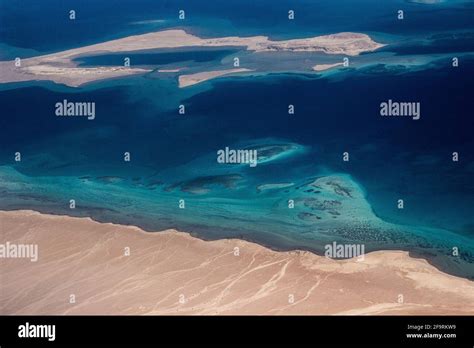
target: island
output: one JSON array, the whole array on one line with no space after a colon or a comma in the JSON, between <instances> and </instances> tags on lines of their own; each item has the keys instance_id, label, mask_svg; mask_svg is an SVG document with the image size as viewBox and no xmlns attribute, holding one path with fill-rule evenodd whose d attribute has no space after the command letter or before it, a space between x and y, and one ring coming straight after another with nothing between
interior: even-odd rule
<instances>
[{"instance_id":1,"label":"island","mask_svg":"<svg viewBox=\"0 0 474 348\"><path fill-rule=\"evenodd\" d=\"M4 83L37 80L47 80L73 87L100 80L147 73L156 69L157 74L175 72L178 78L180 87L187 87L214 78L225 75L239 73L245 73L252 69L241 66L228 65L228 69L215 69L190 73L182 73L179 67L159 69L152 67L105 66L89 67L79 67L75 59L85 56L116 53L124 53L162 49L176 49L188 47L200 48L221 47L230 47L237 48L254 53L270 53L277 54L281 52L299 53L310 52L332 55L355 56L361 53L374 51L385 45L376 42L366 34L346 32L307 38L303 38L287 40L272 40L266 36L202 38L180 29L170 29L161 31L131 36L45 55L22 59L19 64L13 60L0 62L0 83ZM321 71L326 65L321 65L313 70ZM329 63L328 68L335 65Z\"/></svg>"}]
</instances>

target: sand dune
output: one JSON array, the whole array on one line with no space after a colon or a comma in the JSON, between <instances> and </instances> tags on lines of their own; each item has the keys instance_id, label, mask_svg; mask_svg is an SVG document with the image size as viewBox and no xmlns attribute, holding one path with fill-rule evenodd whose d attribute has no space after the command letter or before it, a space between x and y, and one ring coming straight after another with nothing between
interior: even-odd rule
<instances>
[{"instance_id":1,"label":"sand dune","mask_svg":"<svg viewBox=\"0 0 474 348\"><path fill-rule=\"evenodd\" d=\"M381 251L368 254L363 261L350 260L336 261L302 251L276 252L256 244L240 240L203 241L184 233L171 230L157 233L147 233L135 227L98 223L86 218L46 215L30 211L0 212L1 243L38 243L40 257L36 263L26 259L2 259L0 271L0 309L2 314L348 314L474 314L474 282L442 273L422 259L416 259L401 251ZM71 293L75 295L76 303L69 303ZM124 250L130 247L130 256L124 256ZM403 302L398 301L403 294Z\"/></svg>"}]
</instances>

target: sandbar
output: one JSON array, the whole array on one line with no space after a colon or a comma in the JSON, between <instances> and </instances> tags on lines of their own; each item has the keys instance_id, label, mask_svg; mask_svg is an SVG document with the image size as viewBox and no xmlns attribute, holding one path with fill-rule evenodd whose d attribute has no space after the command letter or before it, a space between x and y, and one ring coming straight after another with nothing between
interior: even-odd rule
<instances>
[{"instance_id":1,"label":"sandbar","mask_svg":"<svg viewBox=\"0 0 474 348\"><path fill-rule=\"evenodd\" d=\"M313 69L315 71L323 71L331 69L338 66L343 65L343 63L336 63L332 64L319 64L314 66Z\"/></svg>"},{"instance_id":2,"label":"sandbar","mask_svg":"<svg viewBox=\"0 0 474 348\"><path fill-rule=\"evenodd\" d=\"M243 72L248 72L252 71L251 69L241 68L235 68L237 69L218 70L201 72L193 74L183 75L179 76L179 87L182 88L194 85L202 82L208 80L221 76Z\"/></svg>"}]
</instances>

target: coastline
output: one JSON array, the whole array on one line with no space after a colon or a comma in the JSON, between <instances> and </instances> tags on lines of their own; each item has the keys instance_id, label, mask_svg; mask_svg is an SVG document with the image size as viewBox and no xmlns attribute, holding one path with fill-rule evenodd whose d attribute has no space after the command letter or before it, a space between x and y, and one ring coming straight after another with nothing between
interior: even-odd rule
<instances>
[{"instance_id":1,"label":"coastline","mask_svg":"<svg viewBox=\"0 0 474 348\"><path fill-rule=\"evenodd\" d=\"M3 229L0 243L37 243L39 250L38 262L22 259L3 259L0 275L5 281L0 296L0 306L5 314L306 314L390 314L474 314L474 282L441 272L425 260L412 257L405 251L378 251L367 254L362 262L352 259L335 261L307 251L275 251L254 243L236 239L205 241L176 230L148 233L137 227L95 222L91 219L43 214L32 211L22 210L18 211L0 211ZM68 296L73 293L77 299L75 304L68 303ZM124 247L130 247L130 256L124 256ZM399 294L403 295L403 303L399 303ZM235 255L236 246L240 251Z\"/></svg>"}]
</instances>

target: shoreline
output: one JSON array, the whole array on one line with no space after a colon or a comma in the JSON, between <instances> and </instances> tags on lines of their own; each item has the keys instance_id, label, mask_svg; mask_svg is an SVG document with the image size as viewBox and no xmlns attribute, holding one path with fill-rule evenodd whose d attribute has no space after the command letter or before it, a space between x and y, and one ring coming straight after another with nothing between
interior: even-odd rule
<instances>
[{"instance_id":1,"label":"shoreline","mask_svg":"<svg viewBox=\"0 0 474 348\"><path fill-rule=\"evenodd\" d=\"M38 207L30 208L20 207L14 208L0 209L0 213L5 212L28 211L47 216L66 217L77 219L87 219L93 222L101 224L109 224L120 227L131 227L136 228L147 234L157 234L171 230L188 234L190 237L198 239L204 242L212 242L221 240L234 239L258 245L275 253L296 252L305 252L313 254L319 257L324 257L324 251L309 246L303 245L278 233L266 233L263 239L245 233L227 237L220 233L214 233L210 234L201 228L195 228L191 226L184 227L174 226L153 227L149 224L142 224L126 220L120 221L109 218L101 217L87 214L71 215L66 210L62 211L52 210L42 210ZM398 246L394 246L382 249L378 248L366 250L365 254L369 254L375 252L390 252L394 251L407 253L411 257L417 259L422 259L442 273L459 278L474 282L472 272L466 273L465 270L455 267L456 263L447 263L445 259L439 257L432 253L430 249L405 248ZM417 226L403 225L407 228L414 228ZM349 258L339 260L351 260ZM273 241L268 241L270 237Z\"/></svg>"},{"instance_id":2,"label":"shoreline","mask_svg":"<svg viewBox=\"0 0 474 348\"><path fill-rule=\"evenodd\" d=\"M359 262L353 259L333 260L304 250L275 251L255 243L237 239L225 239L206 241L184 232L169 229L158 233L149 233L137 227L97 222L92 219L46 214L26 210L0 211L5 228L1 242L36 242L39 247L39 260L35 264L26 260L4 259L1 275L7 280L0 299L0 304L11 314L274 314L474 314L474 282L441 272L424 259L414 258L404 251L376 251L365 254L365 260ZM55 283L78 293L78 300L74 306L57 299ZM19 309L10 298L17 296L15 290L28 299ZM132 251L129 257L121 255L123 245L129 245ZM165 298L160 306L156 305L155 291ZM401 293L407 300L403 303L397 303L397 295ZM178 300L181 291L187 299L183 304ZM90 287L98 286L97 293L90 293ZM30 275L20 279L14 276L20 273ZM295 303L288 303L288 297L293 294ZM74 279L73 268L82 275ZM236 245L240 250L239 256L234 255ZM323 304L328 300L332 301L330 308ZM26 283L25 278L32 279L32 283ZM120 294L124 292L128 294L124 299ZM321 297L328 296L326 301L321 301ZM117 292L116 286L125 288ZM50 274L57 274L50 279Z\"/></svg>"}]
</instances>

